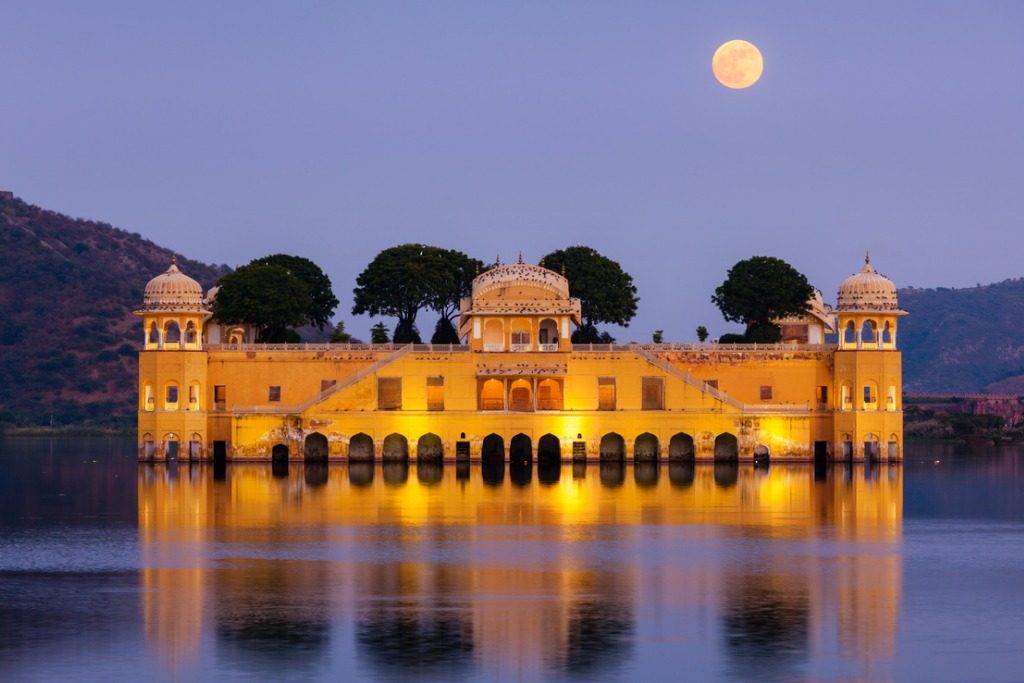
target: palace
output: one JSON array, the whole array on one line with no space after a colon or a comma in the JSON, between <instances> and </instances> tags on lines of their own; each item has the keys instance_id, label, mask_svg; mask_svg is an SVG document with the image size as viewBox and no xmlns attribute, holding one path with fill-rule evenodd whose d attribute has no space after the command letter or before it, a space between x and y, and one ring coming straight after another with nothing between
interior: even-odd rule
<instances>
[{"instance_id":1,"label":"palace","mask_svg":"<svg viewBox=\"0 0 1024 683\"><path fill-rule=\"evenodd\" d=\"M209 319L216 287L207 294L174 264L146 285L143 304L144 348L139 357L139 459L370 461L440 460L525 461L823 461L902 460L902 359L895 340L901 311L895 285L865 261L863 268L840 284L835 310L829 309L817 293L806 316L780 320L784 340L777 344L572 344L571 328L581 323L580 301L570 296L567 278L543 267L521 263L496 266L474 278L471 295L462 301L458 326L463 345L256 344L248 328L223 326Z\"/></svg>"}]
</instances>

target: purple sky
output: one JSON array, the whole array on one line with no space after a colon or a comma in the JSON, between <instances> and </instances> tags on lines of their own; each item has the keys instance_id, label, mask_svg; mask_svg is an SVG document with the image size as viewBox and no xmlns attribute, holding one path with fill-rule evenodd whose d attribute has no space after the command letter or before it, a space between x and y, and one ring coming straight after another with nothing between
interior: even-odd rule
<instances>
[{"instance_id":1,"label":"purple sky","mask_svg":"<svg viewBox=\"0 0 1024 683\"><path fill-rule=\"evenodd\" d=\"M1024 3L851 3L513 2L217 3L55 2L4 2L0 90L0 186L44 207L113 223L196 258L238 265L273 251L311 256L332 276L350 331L367 338L371 320L349 315L354 277L380 249L411 240L458 248L484 260L537 259L549 250L583 242L619 261L634 276L641 299L639 314L627 330L611 329L621 341L646 341L657 327L671 340L690 341L700 323L716 335L729 329L708 299L734 261L756 254L780 256L797 267L833 302L839 281L859 267L866 249L877 267L902 286L967 286L1024 275L1020 234L1024 194ZM709 67L716 46L731 38L749 39L764 53L765 74L754 88L736 92L716 84ZM419 328L428 337L433 326L423 317Z\"/></svg>"}]
</instances>

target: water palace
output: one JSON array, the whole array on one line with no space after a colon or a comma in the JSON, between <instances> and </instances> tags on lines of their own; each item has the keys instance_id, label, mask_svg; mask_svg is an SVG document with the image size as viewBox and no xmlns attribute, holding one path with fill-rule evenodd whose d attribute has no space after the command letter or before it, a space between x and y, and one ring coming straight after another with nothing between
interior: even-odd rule
<instances>
[{"instance_id":1,"label":"water palace","mask_svg":"<svg viewBox=\"0 0 1024 683\"><path fill-rule=\"evenodd\" d=\"M896 343L900 310L895 285L865 261L863 268L841 283L834 311L816 293L807 315L780 321L784 340L777 344L572 344L571 328L581 323L580 300L570 297L568 279L544 267L520 263L496 266L474 278L471 295L461 302L458 330L463 345L257 344L249 327L222 325L210 320L215 287L207 294L174 264L147 284L139 314L144 322L144 348L139 357L138 452L141 460L264 461L274 459L325 461L487 460L512 461L743 461L902 460L902 359Z\"/></svg>"}]
</instances>

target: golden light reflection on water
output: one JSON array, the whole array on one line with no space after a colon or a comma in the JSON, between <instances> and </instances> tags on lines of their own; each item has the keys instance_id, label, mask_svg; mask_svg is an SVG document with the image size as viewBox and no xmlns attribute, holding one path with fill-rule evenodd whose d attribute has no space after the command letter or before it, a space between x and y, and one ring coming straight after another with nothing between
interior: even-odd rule
<instances>
[{"instance_id":1,"label":"golden light reflection on water","mask_svg":"<svg viewBox=\"0 0 1024 683\"><path fill-rule=\"evenodd\" d=\"M692 647L709 639L727 671L742 679L767 666L788 667L813 653L835 652L862 673L894 657L901 575L902 468L833 468L824 476L808 467L650 466L565 466L556 471L412 466L291 467L275 474L269 466L233 466L217 481L209 468L140 467L138 488L139 526L143 549L144 617L147 639L171 667L185 667L198 659L206 638L231 647L330 649L330 631L350 625L357 654L372 671L398 673L427 661L491 676L554 670L587 672L640 656L636 632L667 620Z\"/></svg>"}]
</instances>

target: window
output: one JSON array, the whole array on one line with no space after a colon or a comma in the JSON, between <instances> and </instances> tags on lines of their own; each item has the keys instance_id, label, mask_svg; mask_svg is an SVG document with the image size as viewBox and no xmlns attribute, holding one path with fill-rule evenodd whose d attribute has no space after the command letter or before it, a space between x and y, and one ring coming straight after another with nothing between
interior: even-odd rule
<instances>
[{"instance_id":1,"label":"window","mask_svg":"<svg viewBox=\"0 0 1024 683\"><path fill-rule=\"evenodd\" d=\"M887 410L896 410L896 385L889 385L888 389L887 402Z\"/></svg>"},{"instance_id":2,"label":"window","mask_svg":"<svg viewBox=\"0 0 1024 683\"><path fill-rule=\"evenodd\" d=\"M198 382L192 382L189 387L189 410L199 410L199 401L200 387Z\"/></svg>"},{"instance_id":3,"label":"window","mask_svg":"<svg viewBox=\"0 0 1024 683\"><path fill-rule=\"evenodd\" d=\"M552 378L540 380L537 387L537 396L538 408L542 410L563 410L562 391L562 386L560 381Z\"/></svg>"},{"instance_id":4,"label":"window","mask_svg":"<svg viewBox=\"0 0 1024 683\"><path fill-rule=\"evenodd\" d=\"M598 410L616 410L616 381L614 377L598 377Z\"/></svg>"},{"instance_id":5,"label":"window","mask_svg":"<svg viewBox=\"0 0 1024 683\"><path fill-rule=\"evenodd\" d=\"M761 385L760 388L760 401L771 401L773 398L773 387L770 385Z\"/></svg>"},{"instance_id":6,"label":"window","mask_svg":"<svg viewBox=\"0 0 1024 683\"><path fill-rule=\"evenodd\" d=\"M827 404L828 400L828 386L818 386L816 390L815 399L818 404Z\"/></svg>"},{"instance_id":7,"label":"window","mask_svg":"<svg viewBox=\"0 0 1024 683\"><path fill-rule=\"evenodd\" d=\"M486 380L481 380L478 385L479 397L479 406L481 410L504 410L505 406L504 389L504 383L500 380L495 378L491 378Z\"/></svg>"},{"instance_id":8,"label":"window","mask_svg":"<svg viewBox=\"0 0 1024 683\"><path fill-rule=\"evenodd\" d=\"M876 403L876 397L874 396L873 389L871 385L865 385L863 389L863 393L864 403L867 404Z\"/></svg>"},{"instance_id":9,"label":"window","mask_svg":"<svg viewBox=\"0 0 1024 683\"><path fill-rule=\"evenodd\" d=\"M642 410L664 410L664 392L663 379L660 377L642 377Z\"/></svg>"},{"instance_id":10,"label":"window","mask_svg":"<svg viewBox=\"0 0 1024 683\"><path fill-rule=\"evenodd\" d=\"M268 389L268 401L275 402L279 402L281 399L281 389L280 385L270 385Z\"/></svg>"},{"instance_id":11,"label":"window","mask_svg":"<svg viewBox=\"0 0 1024 683\"><path fill-rule=\"evenodd\" d=\"M214 409L220 411L226 410L226 385L214 385Z\"/></svg>"},{"instance_id":12,"label":"window","mask_svg":"<svg viewBox=\"0 0 1024 683\"><path fill-rule=\"evenodd\" d=\"M320 383L320 391L322 392L326 391L337 384L335 379L322 379Z\"/></svg>"},{"instance_id":13,"label":"window","mask_svg":"<svg viewBox=\"0 0 1024 683\"><path fill-rule=\"evenodd\" d=\"M152 385L149 383L144 384L144 410L149 411L155 410L155 399Z\"/></svg>"},{"instance_id":14,"label":"window","mask_svg":"<svg viewBox=\"0 0 1024 683\"><path fill-rule=\"evenodd\" d=\"M400 377L380 377L378 380L378 410L401 410L402 406L402 381Z\"/></svg>"},{"instance_id":15,"label":"window","mask_svg":"<svg viewBox=\"0 0 1024 683\"><path fill-rule=\"evenodd\" d=\"M843 410L852 410L852 389L850 384L844 382L841 386L841 404Z\"/></svg>"},{"instance_id":16,"label":"window","mask_svg":"<svg viewBox=\"0 0 1024 683\"><path fill-rule=\"evenodd\" d=\"M178 403L178 386L173 384L167 386L166 397L166 403Z\"/></svg>"},{"instance_id":17,"label":"window","mask_svg":"<svg viewBox=\"0 0 1024 683\"><path fill-rule=\"evenodd\" d=\"M426 377L427 405L427 411L444 411L444 379L442 375L435 377Z\"/></svg>"}]
</instances>

